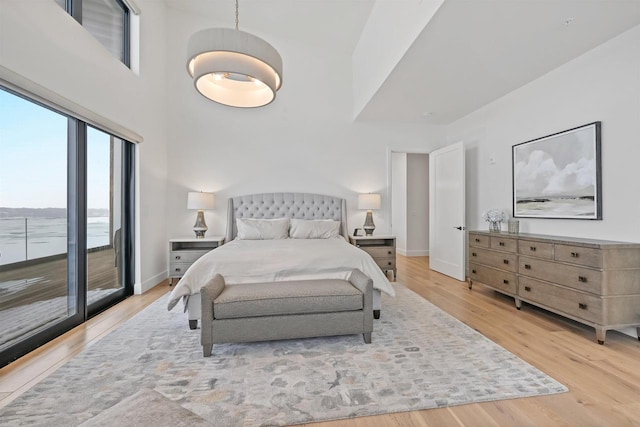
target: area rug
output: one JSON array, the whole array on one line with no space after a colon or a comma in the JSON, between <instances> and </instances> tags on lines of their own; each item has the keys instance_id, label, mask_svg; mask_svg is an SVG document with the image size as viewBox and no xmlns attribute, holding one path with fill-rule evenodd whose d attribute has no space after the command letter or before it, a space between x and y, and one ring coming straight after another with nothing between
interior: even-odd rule
<instances>
[{"instance_id":1,"label":"area rug","mask_svg":"<svg viewBox=\"0 0 640 427\"><path fill-rule=\"evenodd\" d=\"M241 344L214 344L212 358L203 358L199 338L200 330L188 330L186 315L179 310L166 312L165 296L63 366L0 412L3 425L77 426L144 389L150 389L217 426L276 426L449 406L478 402L552 394L567 391L564 386L401 285L395 284L396 298L383 298L382 318L374 321L373 344L365 345L361 335Z\"/></svg>"}]
</instances>

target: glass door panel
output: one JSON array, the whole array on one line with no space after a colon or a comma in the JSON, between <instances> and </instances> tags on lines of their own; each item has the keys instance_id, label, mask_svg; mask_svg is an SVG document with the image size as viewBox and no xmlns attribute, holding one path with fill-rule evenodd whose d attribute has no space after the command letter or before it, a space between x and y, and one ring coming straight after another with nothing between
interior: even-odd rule
<instances>
[{"instance_id":1,"label":"glass door panel","mask_svg":"<svg viewBox=\"0 0 640 427\"><path fill-rule=\"evenodd\" d=\"M0 89L0 352L16 343L36 334L79 313L75 289L75 282L69 273L68 240L68 118L51 110Z\"/></svg>"},{"instance_id":2,"label":"glass door panel","mask_svg":"<svg viewBox=\"0 0 640 427\"><path fill-rule=\"evenodd\" d=\"M87 240L88 280L87 301L89 308L116 295L121 296L123 292L122 221L122 165L123 141L106 133L89 126L87 130Z\"/></svg>"}]
</instances>

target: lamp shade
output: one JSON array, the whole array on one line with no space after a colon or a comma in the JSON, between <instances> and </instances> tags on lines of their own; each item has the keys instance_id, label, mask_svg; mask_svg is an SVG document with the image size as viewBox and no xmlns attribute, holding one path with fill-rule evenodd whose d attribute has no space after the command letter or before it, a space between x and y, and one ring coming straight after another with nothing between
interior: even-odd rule
<instances>
[{"instance_id":1,"label":"lamp shade","mask_svg":"<svg viewBox=\"0 0 640 427\"><path fill-rule=\"evenodd\" d=\"M374 193L369 193L367 194L360 194L358 198L358 209L369 210L376 210L381 208L381 195Z\"/></svg>"},{"instance_id":2,"label":"lamp shade","mask_svg":"<svg viewBox=\"0 0 640 427\"><path fill-rule=\"evenodd\" d=\"M187 205L187 209L202 210L213 209L214 205L214 193L206 192L189 192L188 195Z\"/></svg>"}]
</instances>

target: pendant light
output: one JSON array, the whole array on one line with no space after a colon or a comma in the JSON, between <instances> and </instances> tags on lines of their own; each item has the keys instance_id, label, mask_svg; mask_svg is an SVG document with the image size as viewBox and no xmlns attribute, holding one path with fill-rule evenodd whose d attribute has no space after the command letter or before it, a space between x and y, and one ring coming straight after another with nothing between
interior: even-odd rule
<instances>
[{"instance_id":1,"label":"pendant light","mask_svg":"<svg viewBox=\"0 0 640 427\"><path fill-rule=\"evenodd\" d=\"M236 107L247 108L264 106L272 102L282 83L282 59L277 51L269 43L258 37L238 29L238 0L235 0L236 12L235 29L227 28L210 28L195 33L190 37L187 49L188 53L187 68L190 75L194 80L194 85L197 91L207 98L221 104Z\"/></svg>"}]
</instances>

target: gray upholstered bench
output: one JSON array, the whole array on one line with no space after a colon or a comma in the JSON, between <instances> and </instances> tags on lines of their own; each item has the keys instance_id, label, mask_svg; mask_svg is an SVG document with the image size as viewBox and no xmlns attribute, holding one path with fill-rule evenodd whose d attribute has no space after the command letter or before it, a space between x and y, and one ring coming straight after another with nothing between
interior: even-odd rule
<instances>
[{"instance_id":1,"label":"gray upholstered bench","mask_svg":"<svg viewBox=\"0 0 640 427\"><path fill-rule=\"evenodd\" d=\"M217 274L201 291L202 308L201 323L201 340L204 356L211 356L213 343L260 341L363 333L365 343L370 343L373 324L372 280L359 270L354 269L348 280L332 279L323 279L226 285L223 277Z\"/></svg>"}]
</instances>

